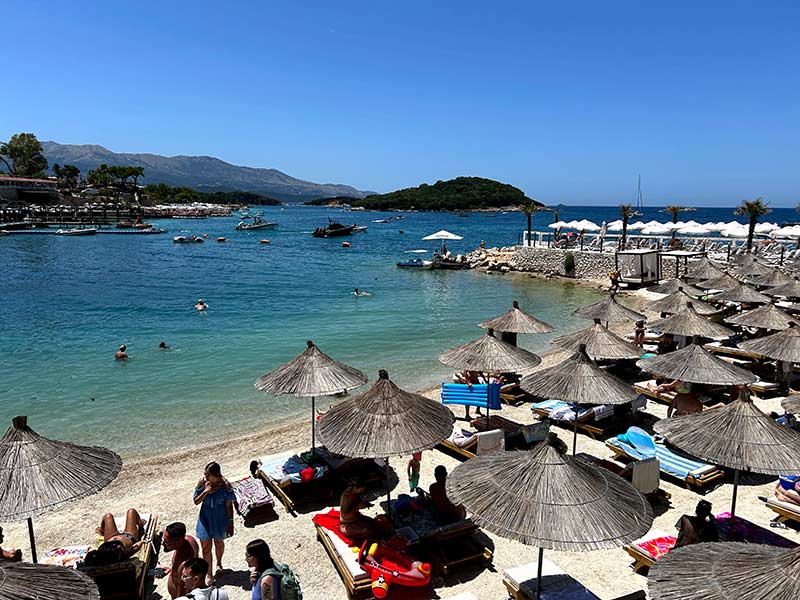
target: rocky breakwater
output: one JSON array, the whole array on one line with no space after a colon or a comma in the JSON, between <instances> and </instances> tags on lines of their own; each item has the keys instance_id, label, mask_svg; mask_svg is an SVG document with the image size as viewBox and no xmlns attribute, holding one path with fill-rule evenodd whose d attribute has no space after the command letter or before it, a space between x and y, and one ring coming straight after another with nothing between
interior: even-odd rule
<instances>
[{"instance_id":1,"label":"rocky breakwater","mask_svg":"<svg viewBox=\"0 0 800 600\"><path fill-rule=\"evenodd\" d=\"M565 250L553 248L537 248L516 246L502 248L478 249L465 256L470 268L482 268L489 272L499 272L503 273L513 271L538 273L555 276L566 276L584 279L606 278L609 272L615 270L614 254L574 250Z\"/></svg>"}]
</instances>

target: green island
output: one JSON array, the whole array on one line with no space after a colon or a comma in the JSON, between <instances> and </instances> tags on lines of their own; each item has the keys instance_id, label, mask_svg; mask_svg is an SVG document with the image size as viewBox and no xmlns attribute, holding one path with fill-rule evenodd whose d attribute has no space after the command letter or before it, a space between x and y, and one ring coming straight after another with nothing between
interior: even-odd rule
<instances>
[{"instance_id":1,"label":"green island","mask_svg":"<svg viewBox=\"0 0 800 600\"><path fill-rule=\"evenodd\" d=\"M324 198L305 203L311 205L348 204L352 206L372 210L403 210L444 211L486 209L497 209L532 204L536 207L544 207L541 203L527 197L522 190L511 185L480 177L459 177L446 181L438 181L431 185L424 183L416 187L403 189L384 194L373 194L361 199L348 197Z\"/></svg>"},{"instance_id":2,"label":"green island","mask_svg":"<svg viewBox=\"0 0 800 600\"><path fill-rule=\"evenodd\" d=\"M195 202L212 204L233 205L255 205L278 206L283 205L281 201L252 192L240 190L204 192L185 186L170 186L163 183L146 185L143 190L145 196L149 198L152 203L157 204L174 203L183 204Z\"/></svg>"}]
</instances>

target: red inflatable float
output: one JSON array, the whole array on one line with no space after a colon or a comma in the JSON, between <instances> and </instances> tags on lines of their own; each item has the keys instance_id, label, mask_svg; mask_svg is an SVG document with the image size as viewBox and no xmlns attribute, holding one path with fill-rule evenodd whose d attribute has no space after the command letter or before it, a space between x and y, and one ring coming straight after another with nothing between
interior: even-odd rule
<instances>
[{"instance_id":1,"label":"red inflatable float","mask_svg":"<svg viewBox=\"0 0 800 600\"><path fill-rule=\"evenodd\" d=\"M431 569L430 564L417 561L398 549L381 542L366 540L361 547L358 557L359 564L370 576L372 580L372 591L375 598L384 599L387 595L391 584L413 587L419 587L427 585L430 581Z\"/></svg>"}]
</instances>

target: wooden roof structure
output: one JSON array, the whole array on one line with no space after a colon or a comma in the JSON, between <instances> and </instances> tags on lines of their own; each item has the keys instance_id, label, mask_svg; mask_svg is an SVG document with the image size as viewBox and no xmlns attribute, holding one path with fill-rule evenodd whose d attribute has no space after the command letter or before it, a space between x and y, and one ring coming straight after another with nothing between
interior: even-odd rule
<instances>
[{"instance_id":1,"label":"wooden roof structure","mask_svg":"<svg viewBox=\"0 0 800 600\"><path fill-rule=\"evenodd\" d=\"M800 279L796 278L790 282L764 290L764 293L773 296L778 296L791 298L800 297Z\"/></svg>"},{"instance_id":2,"label":"wooden roof structure","mask_svg":"<svg viewBox=\"0 0 800 600\"><path fill-rule=\"evenodd\" d=\"M624 306L617 301L613 293L604 299L589 305L577 309L572 313L577 316L592 320L597 319L605 323L617 323L631 321L646 320L645 316Z\"/></svg>"},{"instance_id":3,"label":"wooden roof structure","mask_svg":"<svg viewBox=\"0 0 800 600\"><path fill-rule=\"evenodd\" d=\"M667 295L675 292L682 288L684 293L695 298L704 296L707 292L689 283L683 278L681 279L671 279L649 288L647 288L647 291Z\"/></svg>"},{"instance_id":4,"label":"wooden roof structure","mask_svg":"<svg viewBox=\"0 0 800 600\"><path fill-rule=\"evenodd\" d=\"M747 276L746 280L748 284L757 286L770 288L793 282L793 279L779 270L772 267L768 272L759 275Z\"/></svg>"},{"instance_id":5,"label":"wooden roof structure","mask_svg":"<svg viewBox=\"0 0 800 600\"><path fill-rule=\"evenodd\" d=\"M771 301L769 297L757 291L751 287L740 282L726 289L712 299L716 302L734 302L748 304L767 303Z\"/></svg>"},{"instance_id":6,"label":"wooden roof structure","mask_svg":"<svg viewBox=\"0 0 800 600\"><path fill-rule=\"evenodd\" d=\"M774 360L780 360L788 362L800 362L800 327L791 326L786 329L770 335L738 343L742 349L759 354Z\"/></svg>"},{"instance_id":7,"label":"wooden roof structure","mask_svg":"<svg viewBox=\"0 0 800 600\"><path fill-rule=\"evenodd\" d=\"M683 309L691 302L695 310L699 315L708 316L719 314L721 310L705 302L693 298L680 286L676 291L658 300L648 303L648 310L659 313L674 314Z\"/></svg>"},{"instance_id":8,"label":"wooden roof structure","mask_svg":"<svg viewBox=\"0 0 800 600\"><path fill-rule=\"evenodd\" d=\"M726 318L725 321L732 324L749 327L753 327L774 330L780 330L787 329L791 324L800 325L800 321L792 317L777 307L771 302L760 307Z\"/></svg>"},{"instance_id":9,"label":"wooden roof structure","mask_svg":"<svg viewBox=\"0 0 800 600\"><path fill-rule=\"evenodd\" d=\"M695 286L705 289L712 289L725 290L733 288L740 284L741 282L727 273L723 272L709 279L698 282Z\"/></svg>"},{"instance_id":10,"label":"wooden roof structure","mask_svg":"<svg viewBox=\"0 0 800 600\"><path fill-rule=\"evenodd\" d=\"M100 600L98 587L91 578L79 571L62 566L43 564L0 562L0 600L40 600L44 598L57 598L61 600Z\"/></svg>"}]
</instances>

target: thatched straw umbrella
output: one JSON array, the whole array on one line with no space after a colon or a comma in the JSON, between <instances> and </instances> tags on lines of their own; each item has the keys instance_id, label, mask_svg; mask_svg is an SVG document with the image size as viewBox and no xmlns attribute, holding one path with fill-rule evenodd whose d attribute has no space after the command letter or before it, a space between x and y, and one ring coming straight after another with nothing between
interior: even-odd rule
<instances>
[{"instance_id":1,"label":"thatched straw umbrella","mask_svg":"<svg viewBox=\"0 0 800 600\"><path fill-rule=\"evenodd\" d=\"M770 288L764 291L764 293L773 296L778 296L792 298L800 297L800 280L796 278L791 281L791 282Z\"/></svg>"},{"instance_id":2,"label":"thatched straw umbrella","mask_svg":"<svg viewBox=\"0 0 800 600\"><path fill-rule=\"evenodd\" d=\"M774 360L789 362L800 362L800 327L790 326L788 328L773 334L759 338L745 341L738 344L742 349L759 354Z\"/></svg>"},{"instance_id":3,"label":"thatched straw umbrella","mask_svg":"<svg viewBox=\"0 0 800 600\"><path fill-rule=\"evenodd\" d=\"M709 279L698 282L696 286L700 288L707 289L725 290L733 288L740 284L739 280L738 280L723 271L722 273Z\"/></svg>"},{"instance_id":4,"label":"thatched straw umbrella","mask_svg":"<svg viewBox=\"0 0 800 600\"><path fill-rule=\"evenodd\" d=\"M748 391L744 390L736 400L723 407L694 414L663 419L654 424L654 430L665 437L670 444L702 460L734 469L734 483L731 512L732 518L735 514L739 471L776 475L800 472L800 434L778 423L755 406L751 400Z\"/></svg>"},{"instance_id":5,"label":"thatched straw umbrella","mask_svg":"<svg viewBox=\"0 0 800 600\"><path fill-rule=\"evenodd\" d=\"M791 324L800 325L800 322L795 319L776 307L774 303L770 303L763 306L726 318L725 321L729 323L742 326L776 330L780 330L787 329Z\"/></svg>"},{"instance_id":6,"label":"thatched straw umbrella","mask_svg":"<svg viewBox=\"0 0 800 600\"><path fill-rule=\"evenodd\" d=\"M714 302L734 302L746 304L753 304L766 303L770 302L770 298L748 286L739 282L738 284L727 289L713 298Z\"/></svg>"},{"instance_id":7,"label":"thatched straw umbrella","mask_svg":"<svg viewBox=\"0 0 800 600\"><path fill-rule=\"evenodd\" d=\"M696 298L706 295L706 291L696 287L685 281L685 279L670 279L656 286L647 289L647 291L668 295L682 289L685 294Z\"/></svg>"},{"instance_id":8,"label":"thatched straw umbrella","mask_svg":"<svg viewBox=\"0 0 800 600\"><path fill-rule=\"evenodd\" d=\"M770 269L769 272L760 275L748 276L746 279L749 284L761 287L765 287L769 288L793 282L793 279L777 269Z\"/></svg>"},{"instance_id":9,"label":"thatched straw umbrella","mask_svg":"<svg viewBox=\"0 0 800 600\"><path fill-rule=\"evenodd\" d=\"M607 325L610 323L617 323L631 321L646 320L645 316L624 306L616 301L614 294L611 294L603 300L577 309L573 313L574 315L588 319L598 319Z\"/></svg>"},{"instance_id":10,"label":"thatched straw umbrella","mask_svg":"<svg viewBox=\"0 0 800 600\"><path fill-rule=\"evenodd\" d=\"M479 526L500 536L539 547L537 598L541 596L543 554L545 549L580 552L618 547L634 541L649 531L653 518L651 504L629 483L614 473L584 461L566 455L547 443L541 443L531 451L512 451L479 456L456 467L447 479L447 494L453 502L462 504Z\"/></svg>"},{"instance_id":11,"label":"thatched straw umbrella","mask_svg":"<svg viewBox=\"0 0 800 600\"><path fill-rule=\"evenodd\" d=\"M0 600L40 600L46 598L57 598L61 600L99 600L100 596L97 586L91 578L81 572L61 566L24 563L0 563Z\"/></svg>"},{"instance_id":12,"label":"thatched straw umbrella","mask_svg":"<svg viewBox=\"0 0 800 600\"><path fill-rule=\"evenodd\" d=\"M27 417L19 416L12 419L12 425L0 440L0 521L13 521L27 519L33 563L37 560L32 517L58 508L70 502L99 492L116 478L122 468L122 461L116 453L105 448L82 446L48 439L39 435L27 425Z\"/></svg>"},{"instance_id":13,"label":"thatched straw umbrella","mask_svg":"<svg viewBox=\"0 0 800 600\"><path fill-rule=\"evenodd\" d=\"M479 372L516 373L533 368L542 362L538 355L495 338L493 329L489 328L484 336L476 340L450 350L440 355L439 359L441 363L459 370L466 370ZM487 384L487 424L488 422L489 387Z\"/></svg>"},{"instance_id":14,"label":"thatched straw umbrella","mask_svg":"<svg viewBox=\"0 0 800 600\"><path fill-rule=\"evenodd\" d=\"M690 279L700 280L704 280L716 277L724 273L722 269L718 264L705 257L694 263L690 263L686 277Z\"/></svg>"},{"instance_id":15,"label":"thatched straw umbrella","mask_svg":"<svg viewBox=\"0 0 800 600\"><path fill-rule=\"evenodd\" d=\"M707 338L726 338L733 335L733 331L698 314L694 307L693 302L689 301L685 306L669 317L651 322L651 328L674 335L689 337L695 336Z\"/></svg>"},{"instance_id":16,"label":"thatched straw umbrella","mask_svg":"<svg viewBox=\"0 0 800 600\"><path fill-rule=\"evenodd\" d=\"M550 343L566 350L577 351L584 345L588 356L593 360L631 360L640 358L645 351L617 335L601 324L599 319L595 319L593 325L573 333L552 339Z\"/></svg>"},{"instance_id":17,"label":"thatched straw umbrella","mask_svg":"<svg viewBox=\"0 0 800 600\"><path fill-rule=\"evenodd\" d=\"M785 398L781 401L781 405L784 410L790 413L796 414L800 414L800 394L795 394Z\"/></svg>"},{"instance_id":18,"label":"thatched straw umbrella","mask_svg":"<svg viewBox=\"0 0 800 600\"><path fill-rule=\"evenodd\" d=\"M490 328L501 332L501 340L516 345L517 334L539 334L552 332L555 329L550 325L521 310L517 301L513 301L511 310L496 318L482 322L479 326L486 329Z\"/></svg>"},{"instance_id":19,"label":"thatched straw umbrella","mask_svg":"<svg viewBox=\"0 0 800 600\"><path fill-rule=\"evenodd\" d=\"M650 600L771 600L800 598L800 549L787 549L763 544L725 543L702 543L675 549L654 563L648 575L648 588Z\"/></svg>"},{"instance_id":20,"label":"thatched straw umbrella","mask_svg":"<svg viewBox=\"0 0 800 600\"><path fill-rule=\"evenodd\" d=\"M442 404L420 395L402 390L389 380L387 371L380 369L378 381L366 391L333 406L319 421L319 437L329 451L355 458L377 458L402 455L430 449L450 436L453 430L454 417L450 410Z\"/></svg>"},{"instance_id":21,"label":"thatched straw umbrella","mask_svg":"<svg viewBox=\"0 0 800 600\"><path fill-rule=\"evenodd\" d=\"M772 267L763 264L751 255L747 255L741 262L732 269L733 272L738 275L747 277L752 276L765 275L769 273L773 270Z\"/></svg>"},{"instance_id":22,"label":"thatched straw umbrella","mask_svg":"<svg viewBox=\"0 0 800 600\"><path fill-rule=\"evenodd\" d=\"M575 454L576 446L579 404L597 405L602 404L625 404L633 401L638 395L630 385L596 365L588 356L585 344L581 344L577 352L565 360L553 366L531 374L522 379L520 387L532 395L545 399L553 399L574 403L575 413L573 444L573 455Z\"/></svg>"},{"instance_id":23,"label":"thatched straw umbrella","mask_svg":"<svg viewBox=\"0 0 800 600\"><path fill-rule=\"evenodd\" d=\"M694 309L699 315L706 316L715 315L721 313L719 309L705 302L694 299L681 287L678 290L670 294L659 300L649 303L648 309L663 314L674 314L681 311L691 302Z\"/></svg>"},{"instance_id":24,"label":"thatched straw umbrella","mask_svg":"<svg viewBox=\"0 0 800 600\"><path fill-rule=\"evenodd\" d=\"M255 386L258 390L277 395L290 394L300 397L311 397L312 458L315 452L315 397L341 393L361 386L367 383L368 379L361 371L333 359L321 351L312 341L308 340L306 349L293 360L274 369L256 381Z\"/></svg>"},{"instance_id":25,"label":"thatched straw umbrella","mask_svg":"<svg viewBox=\"0 0 800 600\"><path fill-rule=\"evenodd\" d=\"M744 385L756 381L754 373L728 363L713 355L697 344L690 344L682 349L655 357L637 361L636 365L644 371L663 377L690 383L726 386L733 385Z\"/></svg>"}]
</instances>

